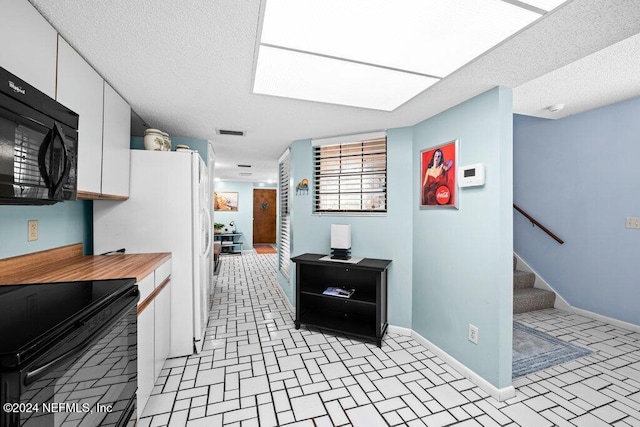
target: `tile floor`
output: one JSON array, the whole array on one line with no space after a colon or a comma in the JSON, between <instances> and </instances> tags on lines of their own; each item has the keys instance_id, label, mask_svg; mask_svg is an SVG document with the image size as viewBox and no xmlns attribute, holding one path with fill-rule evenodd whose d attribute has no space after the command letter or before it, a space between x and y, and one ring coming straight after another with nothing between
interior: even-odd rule
<instances>
[{"instance_id":1,"label":"tile floor","mask_svg":"<svg viewBox=\"0 0 640 427\"><path fill-rule=\"evenodd\" d=\"M517 396L505 402L497 402L411 338L391 333L386 335L381 350L372 344L303 328L295 330L292 317L275 282L276 255L246 252L241 255L221 257L222 266L216 280L205 346L201 354L167 361L138 426L337 426L348 425L369 427L378 425L441 426L451 425L468 426L640 426L640 334L621 329L592 319L555 310L547 310L514 316L516 320L558 337L594 349L594 354L516 380Z\"/></svg>"}]
</instances>

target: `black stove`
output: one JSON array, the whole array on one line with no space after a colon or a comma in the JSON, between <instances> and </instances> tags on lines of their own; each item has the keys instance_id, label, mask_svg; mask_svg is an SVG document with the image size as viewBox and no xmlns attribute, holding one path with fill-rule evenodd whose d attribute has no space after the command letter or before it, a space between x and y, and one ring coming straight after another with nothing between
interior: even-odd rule
<instances>
[{"instance_id":1,"label":"black stove","mask_svg":"<svg viewBox=\"0 0 640 427\"><path fill-rule=\"evenodd\" d=\"M139 296L134 279L119 279L75 282L0 286L0 396L0 427L29 426L87 425L116 426L125 425L134 410L137 384L137 329L136 306Z\"/></svg>"}]
</instances>

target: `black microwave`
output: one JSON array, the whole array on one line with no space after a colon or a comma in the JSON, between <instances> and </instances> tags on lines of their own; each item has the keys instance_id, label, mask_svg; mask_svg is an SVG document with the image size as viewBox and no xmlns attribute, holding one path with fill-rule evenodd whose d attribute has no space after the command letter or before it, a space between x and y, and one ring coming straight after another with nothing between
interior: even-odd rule
<instances>
[{"instance_id":1,"label":"black microwave","mask_svg":"<svg viewBox=\"0 0 640 427\"><path fill-rule=\"evenodd\" d=\"M1 67L0 68L0 204L35 205L53 204L60 201L75 200L77 195L77 179L78 115Z\"/></svg>"}]
</instances>

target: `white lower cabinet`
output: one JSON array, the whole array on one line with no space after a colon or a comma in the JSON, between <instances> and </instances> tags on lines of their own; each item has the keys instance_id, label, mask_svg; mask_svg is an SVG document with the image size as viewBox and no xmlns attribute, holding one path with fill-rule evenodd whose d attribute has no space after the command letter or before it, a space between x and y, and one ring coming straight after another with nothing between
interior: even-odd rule
<instances>
[{"instance_id":1,"label":"white lower cabinet","mask_svg":"<svg viewBox=\"0 0 640 427\"><path fill-rule=\"evenodd\" d=\"M154 299L155 334L154 335L155 340L154 345L155 354L154 361L154 377L158 378L161 371L168 356L170 348L171 326L171 288L168 283Z\"/></svg>"},{"instance_id":2,"label":"white lower cabinet","mask_svg":"<svg viewBox=\"0 0 640 427\"><path fill-rule=\"evenodd\" d=\"M140 418L148 401L156 381L169 353L171 334L171 320L170 303L171 297L170 274L170 260L150 274L138 282L140 297L138 308L137 348L138 354L137 364L138 374L137 407L137 417ZM147 303L149 297L154 298Z\"/></svg>"},{"instance_id":3,"label":"white lower cabinet","mask_svg":"<svg viewBox=\"0 0 640 427\"><path fill-rule=\"evenodd\" d=\"M154 373L154 304L150 303L138 316L138 333L137 348L138 352L137 367L138 382L137 399L137 415L139 419L143 409L151 394L155 382Z\"/></svg>"}]
</instances>

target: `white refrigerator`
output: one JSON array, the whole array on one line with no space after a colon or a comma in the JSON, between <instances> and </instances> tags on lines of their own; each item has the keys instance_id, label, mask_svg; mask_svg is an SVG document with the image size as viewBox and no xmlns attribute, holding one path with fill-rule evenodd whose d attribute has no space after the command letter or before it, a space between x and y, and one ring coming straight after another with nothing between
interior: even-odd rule
<instances>
[{"instance_id":1,"label":"white refrigerator","mask_svg":"<svg viewBox=\"0 0 640 427\"><path fill-rule=\"evenodd\" d=\"M210 284L212 280L211 258L212 230L210 182L208 170L198 152L169 152L138 150L131 150L130 197L125 201L114 201L98 200L93 202L94 254L125 248L127 253L172 252L171 293L171 346L169 357L176 357L199 353L202 349L208 317Z\"/></svg>"}]
</instances>

